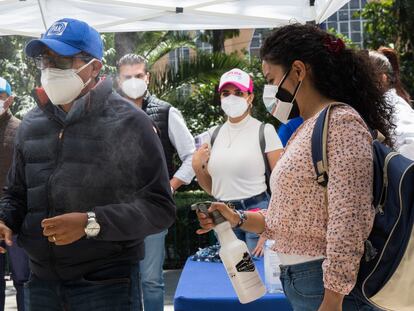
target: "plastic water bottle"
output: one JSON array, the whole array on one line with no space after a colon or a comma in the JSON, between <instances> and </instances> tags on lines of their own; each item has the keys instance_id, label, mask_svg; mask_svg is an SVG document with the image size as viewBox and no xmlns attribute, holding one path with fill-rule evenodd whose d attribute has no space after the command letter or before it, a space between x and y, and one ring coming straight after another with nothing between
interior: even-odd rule
<instances>
[{"instance_id":1,"label":"plastic water bottle","mask_svg":"<svg viewBox=\"0 0 414 311\"><path fill-rule=\"evenodd\" d=\"M254 264L245 242L238 239L234 233L229 222L217 211L215 211L210 215L213 219L215 224L214 231L216 232L220 245L219 255L223 263L230 280L241 304L245 304L253 301L265 295L266 289ZM211 202L207 202L203 203L197 203L192 205L192 209L197 209L201 212L206 213Z\"/></svg>"},{"instance_id":2,"label":"plastic water bottle","mask_svg":"<svg viewBox=\"0 0 414 311\"><path fill-rule=\"evenodd\" d=\"M275 242L274 240L266 240L264 247L264 260L265 282L268 293L279 293L283 292L281 283L280 278L280 260L276 252L272 251L271 249Z\"/></svg>"}]
</instances>

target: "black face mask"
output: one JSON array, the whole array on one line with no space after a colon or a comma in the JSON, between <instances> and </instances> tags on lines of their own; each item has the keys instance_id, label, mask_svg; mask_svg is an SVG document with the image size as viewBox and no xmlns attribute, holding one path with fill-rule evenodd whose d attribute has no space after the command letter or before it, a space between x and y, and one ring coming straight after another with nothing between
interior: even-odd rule
<instances>
[{"instance_id":1,"label":"black face mask","mask_svg":"<svg viewBox=\"0 0 414 311\"><path fill-rule=\"evenodd\" d=\"M277 92L276 97L282 101L287 102L292 102L293 106L288 118L289 120L300 116L300 113L296 99L294 101L293 99L293 95L283 88L281 87L279 87L278 94Z\"/></svg>"}]
</instances>

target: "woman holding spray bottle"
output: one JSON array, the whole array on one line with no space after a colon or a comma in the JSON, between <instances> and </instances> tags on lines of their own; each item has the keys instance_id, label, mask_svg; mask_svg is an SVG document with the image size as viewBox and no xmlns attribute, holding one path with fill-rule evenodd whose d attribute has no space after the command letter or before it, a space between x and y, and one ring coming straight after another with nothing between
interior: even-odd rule
<instances>
[{"instance_id":1,"label":"woman holding spray bottle","mask_svg":"<svg viewBox=\"0 0 414 311\"><path fill-rule=\"evenodd\" d=\"M371 231L374 217L374 209L372 205L373 158L372 151L372 137L368 127L378 129L385 137L385 143L392 145L391 138L393 127L391 120L392 109L384 100L373 68L366 55L346 47L342 40L311 25L294 24L279 28L265 40L261 50L263 72L268 83L264 93L264 102L269 111L277 118L285 118L279 113L285 109L273 109L278 105L290 109L295 98L304 122L291 138L273 171L270 182L272 195L267 213L236 213L224 203L213 203L208 212L218 210L233 226L240 225L244 230L264 235L276 241L274 248L281 260L281 279L284 291L295 311L331 311L376 310L357 297L353 292L366 239ZM326 198L324 188L317 183L311 155L311 136L317 117L322 110L335 101L348 104L333 107L330 114L327 146L329 169L329 179ZM202 213L198 213L201 226L197 233L204 233L215 227L212 219ZM291 102L280 100L278 93L282 89L288 91L292 98Z\"/></svg>"}]
</instances>

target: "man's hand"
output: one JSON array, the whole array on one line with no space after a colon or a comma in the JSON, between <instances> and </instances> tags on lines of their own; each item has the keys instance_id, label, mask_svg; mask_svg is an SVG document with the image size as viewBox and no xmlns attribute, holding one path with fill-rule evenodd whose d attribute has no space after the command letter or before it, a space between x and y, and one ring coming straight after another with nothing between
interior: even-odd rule
<instances>
[{"instance_id":1,"label":"man's hand","mask_svg":"<svg viewBox=\"0 0 414 311\"><path fill-rule=\"evenodd\" d=\"M69 213L65 214L51 218L44 219L41 224L43 231L43 235L48 238L49 242L54 243L57 245L65 245L70 244L82 238L85 234L85 227L87 223L87 213Z\"/></svg>"},{"instance_id":2,"label":"man's hand","mask_svg":"<svg viewBox=\"0 0 414 311\"><path fill-rule=\"evenodd\" d=\"M5 242L8 246L12 246L13 242L12 241L12 230L5 225L3 221L0 221L0 240L4 240ZM6 249L2 247L0 247L0 253L6 253Z\"/></svg>"},{"instance_id":3,"label":"man's hand","mask_svg":"<svg viewBox=\"0 0 414 311\"><path fill-rule=\"evenodd\" d=\"M342 305L344 297L344 295L334 292L325 288L325 292L324 297L322 303L319 308L318 311L342 311Z\"/></svg>"}]
</instances>

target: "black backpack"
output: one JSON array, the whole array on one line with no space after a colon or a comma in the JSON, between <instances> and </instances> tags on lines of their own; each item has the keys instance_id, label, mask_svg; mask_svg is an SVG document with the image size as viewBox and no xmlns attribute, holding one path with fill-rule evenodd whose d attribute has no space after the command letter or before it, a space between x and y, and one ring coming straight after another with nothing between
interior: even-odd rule
<instances>
[{"instance_id":1,"label":"black backpack","mask_svg":"<svg viewBox=\"0 0 414 311\"><path fill-rule=\"evenodd\" d=\"M373 185L374 205L376 212L373 228L365 244L365 251L360 263L360 268L355 288L357 293L363 300L380 309L396 311L414 311L414 294L412 293L414 281L414 236L413 232L414 216L414 162L395 152L375 138L373 143L374 181ZM318 184L326 188L328 184L327 141L329 113L333 104L323 110L317 119L312 136L312 157Z\"/></svg>"},{"instance_id":2,"label":"black backpack","mask_svg":"<svg viewBox=\"0 0 414 311\"><path fill-rule=\"evenodd\" d=\"M260 125L259 132L259 139L261 151L263 159L265 166L265 175L267 188L267 192L271 195L270 184L270 179L271 171L269 163L265 152L266 148L266 143L264 133L265 125L267 124L263 123ZM219 132L223 125L223 123L215 128L212 134L210 143L211 147L212 148Z\"/></svg>"}]
</instances>

